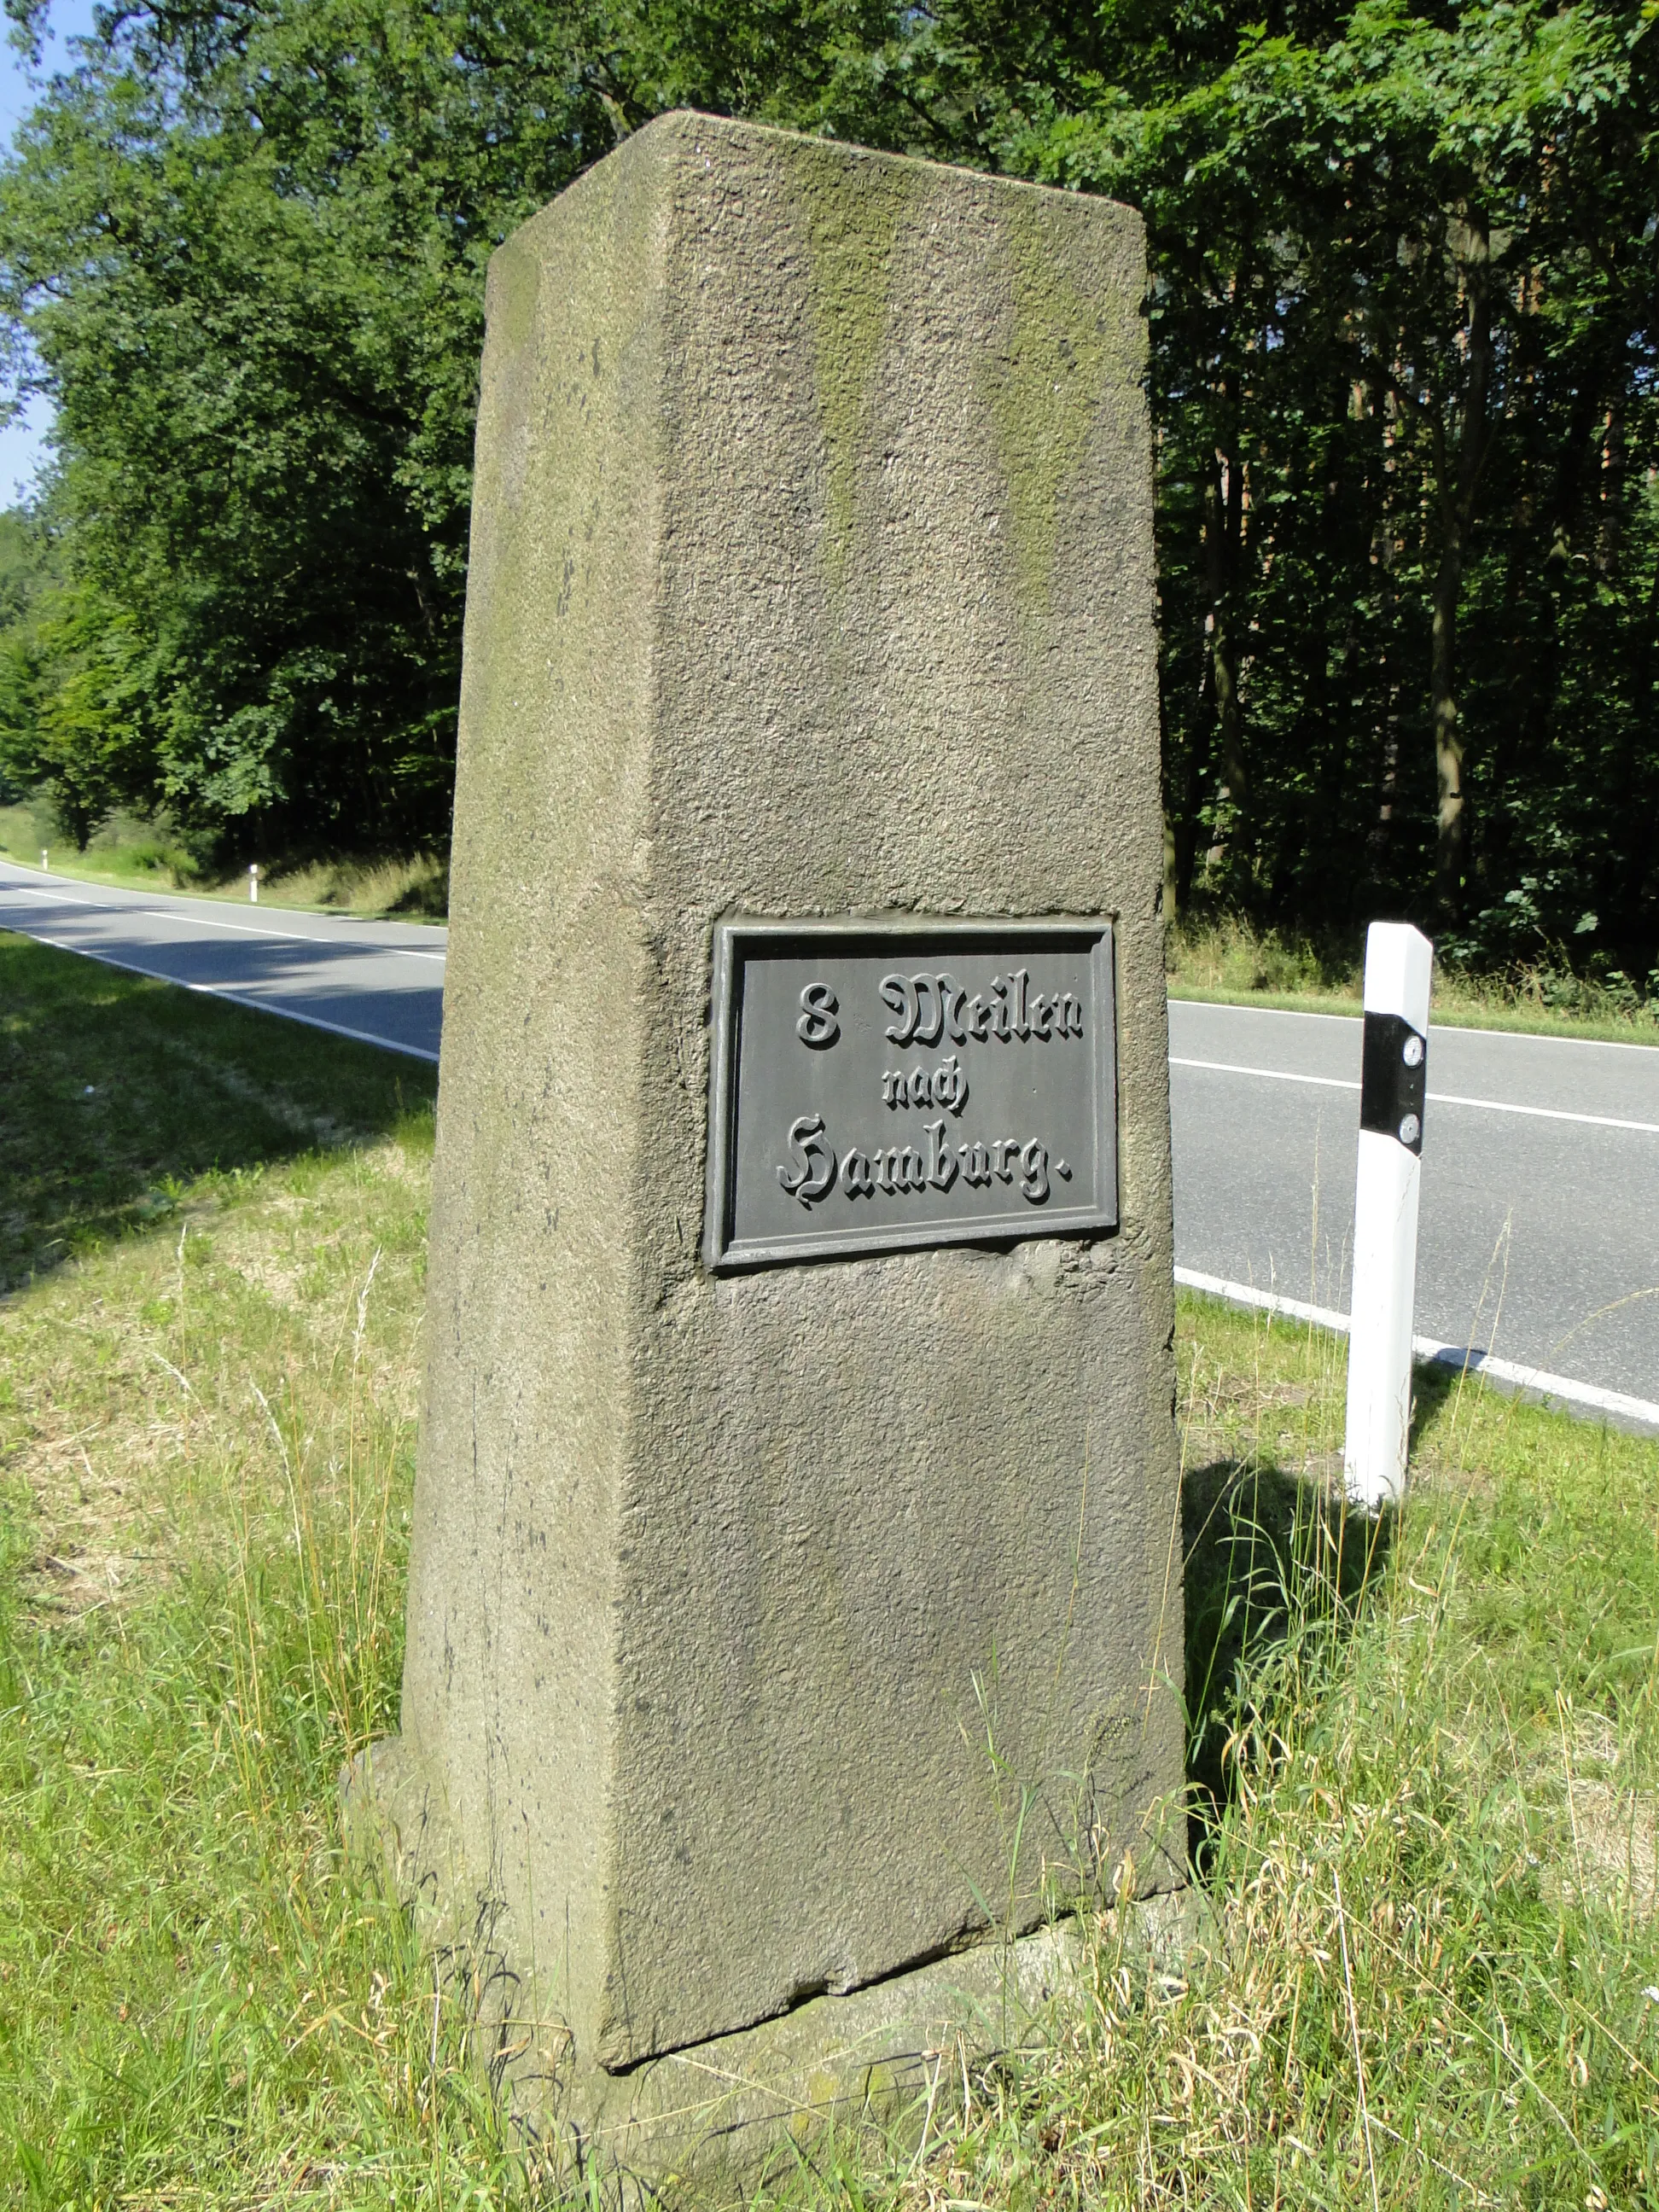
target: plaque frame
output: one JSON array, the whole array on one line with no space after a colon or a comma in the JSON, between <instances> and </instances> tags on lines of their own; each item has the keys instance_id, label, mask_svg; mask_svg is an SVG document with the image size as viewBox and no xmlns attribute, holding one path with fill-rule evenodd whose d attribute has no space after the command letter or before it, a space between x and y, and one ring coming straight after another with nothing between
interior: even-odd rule
<instances>
[{"instance_id":1,"label":"plaque frame","mask_svg":"<svg viewBox=\"0 0 1659 2212\"><path fill-rule=\"evenodd\" d=\"M1118 1182L1115 931L1111 916L932 916L906 913L788 919L742 915L716 922L712 952L708 1137L702 1258L710 1273L730 1273L769 1267L955 1244L1001 1249L1036 1237L1091 1237L1115 1233L1120 1226ZM924 941L979 941L999 950L1092 939L1091 964L1094 1010L1097 1202L986 1223L887 1224L747 1243L732 1234L737 1187L738 1056L741 1033L740 969L751 948L781 953L795 945L876 951Z\"/></svg>"}]
</instances>

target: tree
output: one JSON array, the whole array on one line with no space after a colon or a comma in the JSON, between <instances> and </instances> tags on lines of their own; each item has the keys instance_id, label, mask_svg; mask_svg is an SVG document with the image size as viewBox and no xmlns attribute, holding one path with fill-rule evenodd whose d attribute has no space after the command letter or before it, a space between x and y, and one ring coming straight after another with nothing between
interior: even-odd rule
<instances>
[{"instance_id":1,"label":"tree","mask_svg":"<svg viewBox=\"0 0 1659 2212\"><path fill-rule=\"evenodd\" d=\"M345 2L316 9L106 13L78 70L40 108L0 192L0 255L7 299L59 404L62 479L56 502L86 599L144 640L141 686L150 743L124 756L133 799L167 802L188 820L250 824L258 836L389 842L441 834L447 823L483 262L498 237L614 141L609 112L555 45L544 59L522 22L495 52L471 53L471 33L501 25Z\"/></svg>"},{"instance_id":2,"label":"tree","mask_svg":"<svg viewBox=\"0 0 1659 2212\"><path fill-rule=\"evenodd\" d=\"M1596 843L1621 848L1598 926L1609 957L1652 962L1656 890L1645 828L1656 769L1645 611L1652 589L1657 297L1653 13L1600 4L1426 7L1372 0L1350 9L1178 8L1153 18L1134 3L1044 19L943 0L928 27L927 100L945 149L1035 177L1129 198L1147 215L1152 260L1171 892L1185 898L1197 878L1272 917L1325 921L1380 902L1435 912L1473 950L1506 952L1505 912L1559 937ZM1604 691L1587 723L1561 712L1589 671L1565 661L1562 592L1572 586L1536 497L1547 480L1553 532L1600 531ZM1510 575L1512 628L1552 642L1518 666L1463 636L1470 597L1485 610L1499 558ZM1597 830L1542 803L1543 788L1609 788L1642 805ZM1431 781L1401 766L1401 732L1419 732ZM1511 734L1522 668L1530 752ZM1596 491L1619 508L1617 529L1595 523Z\"/></svg>"},{"instance_id":3,"label":"tree","mask_svg":"<svg viewBox=\"0 0 1659 2212\"><path fill-rule=\"evenodd\" d=\"M476 0L155 0L103 14L79 67L46 99L0 184L0 298L61 404L62 465L54 520L87 624L110 628L108 656L71 624L37 669L37 735L64 684L59 775L87 749L86 790L155 801L242 840L405 841L441 834L447 808L483 265L495 242L627 131L674 104L746 114L1130 199L1148 221L1170 896L1232 900L1267 921L1345 925L1367 911L1419 912L1471 957L1518 958L1571 939L1576 957L1636 976L1659 964L1659 162L1653 7L1626 0L1060 0L1039 11L995 0L728 0L478 5Z\"/></svg>"}]
</instances>

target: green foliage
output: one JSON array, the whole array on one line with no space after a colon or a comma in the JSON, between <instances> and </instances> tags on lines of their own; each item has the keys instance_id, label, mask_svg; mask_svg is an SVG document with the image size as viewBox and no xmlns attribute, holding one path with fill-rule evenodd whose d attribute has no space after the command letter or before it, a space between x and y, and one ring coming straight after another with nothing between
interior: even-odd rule
<instances>
[{"instance_id":1,"label":"green foliage","mask_svg":"<svg viewBox=\"0 0 1659 2212\"><path fill-rule=\"evenodd\" d=\"M1262 17L1218 5L1153 11L1132 4L1033 15L945 0L914 58L939 149L1134 202L1150 226L1170 897L1221 896L1265 921L1322 925L1401 908L1436 915L1448 953L1489 964L1568 950L1573 963L1645 979L1659 947L1659 149L1654 40L1633 9L1613 4L1282 6Z\"/></svg>"},{"instance_id":2,"label":"green foliage","mask_svg":"<svg viewBox=\"0 0 1659 2212\"><path fill-rule=\"evenodd\" d=\"M1220 0L1065 0L1038 11L977 0L901 8L870 0L517 1L481 12L472 0L212 0L205 8L106 9L76 70L51 89L0 181L0 306L59 406L61 469L51 506L75 595L18 684L0 671L0 697L33 699L33 757L76 828L114 800L156 804L242 842L412 845L446 833L483 264L495 241L632 127L678 103L739 113L1126 198L1149 223L1170 898L1181 908L1223 901L1266 926L1342 927L1376 911L1431 915L1447 953L1478 966L1555 963L1642 995L1659 963L1659 109L1652 12L1626 0L1281 0L1265 15Z\"/></svg>"},{"instance_id":3,"label":"green foliage","mask_svg":"<svg viewBox=\"0 0 1659 2212\"><path fill-rule=\"evenodd\" d=\"M80 850L127 787L143 780L149 721L149 700L154 659L130 608L67 574L62 543L42 518L15 510L0 516L0 805L44 793L48 837L67 837Z\"/></svg>"},{"instance_id":4,"label":"green foliage","mask_svg":"<svg viewBox=\"0 0 1659 2212\"><path fill-rule=\"evenodd\" d=\"M1253 1004L1358 1016L1362 993L1363 943L1352 930L1329 929L1315 937L1257 927L1236 912L1204 918L1182 917L1166 935L1166 981L1170 998ZM1598 980L1550 957L1515 961L1496 974L1462 965L1436 965L1431 1016L1436 1026L1478 1027L1648 1044L1659 1043L1659 974L1651 978L1650 993L1643 997L1620 975Z\"/></svg>"},{"instance_id":5,"label":"green foliage","mask_svg":"<svg viewBox=\"0 0 1659 2212\"><path fill-rule=\"evenodd\" d=\"M587 7L393 0L233 0L204 9L104 9L73 72L56 82L25 129L0 189L0 305L58 406L59 477L50 496L85 599L48 657L44 698L70 692L40 744L40 766L70 805L164 803L185 824L226 824L242 845L395 847L447 836L485 262L500 240L636 123L687 94L685 50L700 55L695 88L715 105L822 106L843 28L857 14L667 18L658 33Z\"/></svg>"},{"instance_id":6,"label":"green foliage","mask_svg":"<svg viewBox=\"0 0 1659 2212\"><path fill-rule=\"evenodd\" d=\"M40 778L38 720L40 702L39 659L35 635L40 607L55 580L53 551L45 534L24 514L0 512L0 805L15 805Z\"/></svg>"}]
</instances>

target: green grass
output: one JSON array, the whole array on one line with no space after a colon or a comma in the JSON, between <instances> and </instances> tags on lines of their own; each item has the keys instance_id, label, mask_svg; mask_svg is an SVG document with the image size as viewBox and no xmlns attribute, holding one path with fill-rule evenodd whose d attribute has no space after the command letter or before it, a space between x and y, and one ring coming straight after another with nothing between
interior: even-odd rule
<instances>
[{"instance_id":1,"label":"green grass","mask_svg":"<svg viewBox=\"0 0 1659 2212\"><path fill-rule=\"evenodd\" d=\"M35 869L45 849L52 873L122 888L161 890L247 903L247 866L221 865L198 857L169 823L117 813L98 829L82 852L56 830L43 804L0 807L0 856ZM270 856L261 863L259 903L289 909L420 921L442 921L447 911L448 866L443 855L426 851L400 855L337 856L321 859L295 854Z\"/></svg>"},{"instance_id":2,"label":"green grass","mask_svg":"<svg viewBox=\"0 0 1659 2212\"><path fill-rule=\"evenodd\" d=\"M440 2008L400 1918L344 1881L335 1848L332 1788L340 1759L395 1714L433 1086L426 1070L0 936L0 1129L11 1267L28 1276L0 1311L0 2202L38 2206L336 2202L338 2175L382 2174L390 2203L415 2175L445 2196L453 2144L465 2174L486 2185L500 2163L492 2123L458 2057L459 2026Z\"/></svg>"},{"instance_id":3,"label":"green grass","mask_svg":"<svg viewBox=\"0 0 1659 2212\"><path fill-rule=\"evenodd\" d=\"M0 938L0 1138L6 1195L27 1188L13 1291L0 1302L0 2203L36 2207L454 2206L562 2200L571 2182L515 2153L465 2063L465 1986L435 1986L399 1915L350 1879L337 1850L335 1783L343 1758L395 1721L430 1156L430 1077L362 1049ZM1085 1973L1048 2048L975 2071L921 2146L839 2137L760 2191L760 2200L921 2212L1045 2206L1659 2205L1659 1942L1655 1918L1659 1447L1422 1374L1409 1505L1374 1541L1332 1503L1341 1419L1341 1345L1331 1337L1183 1298L1178 1317L1194 1844L1214 1914L1179 1977L1153 1969L1108 1912L1085 1925Z\"/></svg>"},{"instance_id":4,"label":"green grass","mask_svg":"<svg viewBox=\"0 0 1659 2212\"><path fill-rule=\"evenodd\" d=\"M1240 917L1179 925L1170 933L1166 960L1169 995L1178 999L1358 1017L1361 1011L1364 933L1356 929L1351 944L1324 944L1258 930ZM1484 975L1436 965L1431 1019L1437 1024L1659 1046L1659 997L1575 975L1562 960L1540 959L1501 974Z\"/></svg>"},{"instance_id":5,"label":"green grass","mask_svg":"<svg viewBox=\"0 0 1659 2212\"><path fill-rule=\"evenodd\" d=\"M210 1205L270 1164L338 1147L367 1131L390 1129L405 1110L429 1103L433 1078L423 1067L356 1044L246 1013L208 998L50 951L25 938L0 933L0 1291L124 1231L158 1226L187 1207Z\"/></svg>"}]
</instances>

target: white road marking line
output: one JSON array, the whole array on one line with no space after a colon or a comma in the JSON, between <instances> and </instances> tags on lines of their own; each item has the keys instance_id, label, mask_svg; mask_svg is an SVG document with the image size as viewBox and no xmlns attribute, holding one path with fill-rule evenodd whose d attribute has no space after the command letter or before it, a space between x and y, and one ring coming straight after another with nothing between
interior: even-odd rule
<instances>
[{"instance_id":1,"label":"white road marking line","mask_svg":"<svg viewBox=\"0 0 1659 2212\"><path fill-rule=\"evenodd\" d=\"M1346 1334L1350 1319L1346 1314L1176 1266L1174 1272L1178 1285L1251 1309L1286 1315L1291 1318Z\"/></svg>"},{"instance_id":2,"label":"white road marking line","mask_svg":"<svg viewBox=\"0 0 1659 2212\"><path fill-rule=\"evenodd\" d=\"M1171 994L1167 1002L1170 1007L1191 1006L1208 1011L1319 1021L1356 1022L1362 1018L1362 1011L1357 1003L1353 1014L1337 1014L1324 1011L1245 1005L1231 1001L1212 1001L1180 997ZM1482 1034L1511 1034L1508 1032L1479 1032Z\"/></svg>"},{"instance_id":3,"label":"white road marking line","mask_svg":"<svg viewBox=\"0 0 1659 2212\"><path fill-rule=\"evenodd\" d=\"M1444 1094L1427 1092L1428 1103L1659 1135L1659 1123L1570 1111L1452 1094ZM1358 1091L1358 1082L1242 1065L1170 1055L1170 1065L1300 1084Z\"/></svg>"},{"instance_id":4,"label":"white road marking line","mask_svg":"<svg viewBox=\"0 0 1659 2212\"><path fill-rule=\"evenodd\" d=\"M82 945L42 936L37 941L149 979L162 981L198 994L212 996L252 1011L275 1015L320 1030L436 1064L440 1055L426 1048L298 1012L276 1001L217 986L197 982L184 982L167 973Z\"/></svg>"},{"instance_id":5,"label":"white road marking line","mask_svg":"<svg viewBox=\"0 0 1659 2212\"><path fill-rule=\"evenodd\" d=\"M1170 1065L1324 1087L1337 1088L1358 1092L1361 1086L1358 1081L1328 1078L1237 1064L1215 1062L1170 1054Z\"/></svg>"},{"instance_id":6,"label":"white road marking line","mask_svg":"<svg viewBox=\"0 0 1659 2212\"><path fill-rule=\"evenodd\" d=\"M0 893L46 900L52 902L64 902L93 907L104 911L116 910L101 906L100 902L76 896L72 894L37 890L28 886L0 883Z\"/></svg>"},{"instance_id":7,"label":"white road marking line","mask_svg":"<svg viewBox=\"0 0 1659 2212\"><path fill-rule=\"evenodd\" d=\"M212 986L193 983L183 987L204 995L211 995L250 1010L273 1014L320 1030L422 1060L434 1065L439 1061L439 1054L414 1045L308 1015L269 1000Z\"/></svg>"},{"instance_id":8,"label":"white road marking line","mask_svg":"<svg viewBox=\"0 0 1659 2212\"><path fill-rule=\"evenodd\" d=\"M340 946L368 955L384 954L445 963L447 955L393 944L370 942L236 924L211 916L193 915L173 909L144 909L0 882L0 899L9 894L88 907L100 913L155 919L295 943Z\"/></svg>"},{"instance_id":9,"label":"white road marking line","mask_svg":"<svg viewBox=\"0 0 1659 2212\"><path fill-rule=\"evenodd\" d=\"M1480 1348L1448 1346L1424 1337L1413 1337L1413 1351L1416 1358L1480 1376L1507 1388L1600 1412L1620 1424L1636 1425L1659 1434L1659 1404L1498 1358Z\"/></svg>"},{"instance_id":10,"label":"white road marking line","mask_svg":"<svg viewBox=\"0 0 1659 2212\"><path fill-rule=\"evenodd\" d=\"M1620 1050L1651 1054L1659 1052L1659 1045L1621 1040L1563 1036L1558 1032L1521 1030L1492 1030L1458 1021L1446 1021L1437 1026L1459 1035L1493 1038L1521 1043L1539 1042L1583 1048ZM1351 1015L1284 1007L1269 1007L1171 996L1168 1001L1170 1006L1189 1006L1212 1011L1304 1020L1354 1023L1363 1018L1359 1007Z\"/></svg>"},{"instance_id":11,"label":"white road marking line","mask_svg":"<svg viewBox=\"0 0 1659 2212\"><path fill-rule=\"evenodd\" d=\"M106 911L135 911L143 918L151 918L303 944L344 945L348 950L366 954L416 958L443 963L447 956L392 944L364 943L343 938L338 939L228 923L214 918L164 910L112 908Z\"/></svg>"},{"instance_id":12,"label":"white road marking line","mask_svg":"<svg viewBox=\"0 0 1659 2212\"><path fill-rule=\"evenodd\" d=\"M1504 1388L1601 1413L1618 1425L1659 1435L1659 1404L1498 1358L1478 1347L1450 1346L1418 1335L1413 1339L1413 1355L1420 1360L1474 1374ZM1179 1285L1246 1308L1279 1314L1346 1334L1349 1326L1348 1316L1176 1266L1174 1277Z\"/></svg>"},{"instance_id":13,"label":"white road marking line","mask_svg":"<svg viewBox=\"0 0 1659 2212\"><path fill-rule=\"evenodd\" d=\"M1427 1094L1429 1102L1515 1115L1573 1122L1659 1135L1659 1124L1501 1102L1431 1092Z\"/></svg>"}]
</instances>

